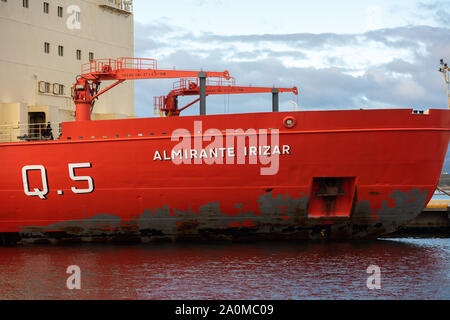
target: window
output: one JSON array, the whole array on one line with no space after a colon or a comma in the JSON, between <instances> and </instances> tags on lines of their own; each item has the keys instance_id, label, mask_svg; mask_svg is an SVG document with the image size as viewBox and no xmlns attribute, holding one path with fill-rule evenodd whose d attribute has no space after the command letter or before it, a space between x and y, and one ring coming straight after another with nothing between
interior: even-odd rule
<instances>
[{"instance_id":1,"label":"window","mask_svg":"<svg viewBox=\"0 0 450 320\"><path fill-rule=\"evenodd\" d=\"M53 87L53 92L54 94L58 94L58 92L64 92L64 87L63 85L55 84L53 84L53 86L48 82L43 81L39 81L38 85L38 89L39 93L51 93L51 87ZM59 88L59 86L62 86L63 88ZM55 85L56 87L56 92L55 89Z\"/></svg>"},{"instance_id":2,"label":"window","mask_svg":"<svg viewBox=\"0 0 450 320\"><path fill-rule=\"evenodd\" d=\"M7 0L2 0L2 2L7 2Z\"/></svg>"},{"instance_id":3,"label":"window","mask_svg":"<svg viewBox=\"0 0 450 320\"><path fill-rule=\"evenodd\" d=\"M58 17L63 17L63 7L58 6Z\"/></svg>"},{"instance_id":4,"label":"window","mask_svg":"<svg viewBox=\"0 0 450 320\"><path fill-rule=\"evenodd\" d=\"M92 61L94 60L94 53L90 52L89 53L89 60Z\"/></svg>"},{"instance_id":5,"label":"window","mask_svg":"<svg viewBox=\"0 0 450 320\"><path fill-rule=\"evenodd\" d=\"M80 22L81 18L80 20L80 13L78 10L76 13L76 22Z\"/></svg>"},{"instance_id":6,"label":"window","mask_svg":"<svg viewBox=\"0 0 450 320\"><path fill-rule=\"evenodd\" d=\"M81 50L76 50L76 58L77 60L81 60Z\"/></svg>"},{"instance_id":7,"label":"window","mask_svg":"<svg viewBox=\"0 0 450 320\"><path fill-rule=\"evenodd\" d=\"M63 46L58 46L58 54L59 56L63 56Z\"/></svg>"},{"instance_id":8,"label":"window","mask_svg":"<svg viewBox=\"0 0 450 320\"><path fill-rule=\"evenodd\" d=\"M41 93L45 93L45 82L43 81L39 81L38 86L38 91Z\"/></svg>"},{"instance_id":9,"label":"window","mask_svg":"<svg viewBox=\"0 0 450 320\"><path fill-rule=\"evenodd\" d=\"M49 4L48 2L44 2L43 5L43 9L45 14L46 12L48 15L49 11Z\"/></svg>"},{"instance_id":10,"label":"window","mask_svg":"<svg viewBox=\"0 0 450 320\"><path fill-rule=\"evenodd\" d=\"M64 85L56 83L54 83L53 86L53 94L56 95L63 95L64 93Z\"/></svg>"},{"instance_id":11,"label":"window","mask_svg":"<svg viewBox=\"0 0 450 320\"><path fill-rule=\"evenodd\" d=\"M47 42L45 42L44 45L44 52L48 54L50 51L50 44Z\"/></svg>"},{"instance_id":12,"label":"window","mask_svg":"<svg viewBox=\"0 0 450 320\"><path fill-rule=\"evenodd\" d=\"M28 8L29 6L29 1L27 0L23 0L23 6L24 8Z\"/></svg>"}]
</instances>

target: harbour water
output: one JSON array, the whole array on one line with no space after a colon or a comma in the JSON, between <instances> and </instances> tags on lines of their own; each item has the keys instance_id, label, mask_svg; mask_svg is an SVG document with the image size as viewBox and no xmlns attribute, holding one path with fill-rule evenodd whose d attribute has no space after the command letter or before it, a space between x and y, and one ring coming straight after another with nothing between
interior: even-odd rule
<instances>
[{"instance_id":1,"label":"harbour water","mask_svg":"<svg viewBox=\"0 0 450 320\"><path fill-rule=\"evenodd\" d=\"M441 193L435 193L430 201L450 201L450 197L448 195Z\"/></svg>"},{"instance_id":2,"label":"harbour water","mask_svg":"<svg viewBox=\"0 0 450 320\"><path fill-rule=\"evenodd\" d=\"M311 243L305 242L207 243L175 243L114 245L38 246L0 247L0 299L219 299L411 299L450 299L450 239L388 239L366 242ZM79 266L81 274L81 289L68 290L66 282L71 275L65 272L70 265ZM368 289L367 280L372 275L366 272L370 264L380 267L381 289Z\"/></svg>"}]
</instances>

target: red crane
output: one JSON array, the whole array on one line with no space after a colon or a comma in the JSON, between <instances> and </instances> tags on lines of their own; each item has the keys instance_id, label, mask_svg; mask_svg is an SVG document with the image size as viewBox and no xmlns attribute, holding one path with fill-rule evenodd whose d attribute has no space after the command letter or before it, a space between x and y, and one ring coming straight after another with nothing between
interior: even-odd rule
<instances>
[{"instance_id":1,"label":"red crane","mask_svg":"<svg viewBox=\"0 0 450 320\"><path fill-rule=\"evenodd\" d=\"M82 66L82 75L77 77L76 82L73 86L73 91L72 95L76 108L76 120L81 121L90 120L90 116L96 99L102 94L126 80L145 79L179 78L188 77L222 77L226 79L230 79L228 71L220 72L187 71L179 70L165 70L157 68L157 61L154 59L132 58L123 58L114 59L100 59L92 60L88 63ZM105 80L114 80L116 82L99 92L101 82Z\"/></svg>"},{"instance_id":2,"label":"red crane","mask_svg":"<svg viewBox=\"0 0 450 320\"><path fill-rule=\"evenodd\" d=\"M181 79L173 84L173 90L166 96L154 97L154 101L155 113L160 112L164 112L166 116L178 116L180 112L199 101L200 97L187 105L181 108L178 107L178 96L200 95L200 87L198 79ZM258 93L264 93L271 92L274 96L274 111L278 111L278 98L278 92L291 92L298 96L298 91L297 87L289 88L259 87L247 86L235 86L235 78L230 78L225 81L221 78L216 79L208 79L205 88L205 95L224 94L235 94Z\"/></svg>"}]
</instances>

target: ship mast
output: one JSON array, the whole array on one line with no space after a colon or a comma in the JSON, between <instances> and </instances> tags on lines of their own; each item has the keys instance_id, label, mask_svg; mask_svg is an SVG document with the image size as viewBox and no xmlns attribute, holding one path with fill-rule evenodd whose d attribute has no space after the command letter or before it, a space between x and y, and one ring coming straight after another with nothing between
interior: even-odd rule
<instances>
[{"instance_id":1,"label":"ship mast","mask_svg":"<svg viewBox=\"0 0 450 320\"><path fill-rule=\"evenodd\" d=\"M442 58L440 61L441 67L439 70L443 75L446 88L447 95L448 99L448 107L450 110L450 94L449 90L450 84L449 73L450 71L448 66L446 62L445 64Z\"/></svg>"}]
</instances>

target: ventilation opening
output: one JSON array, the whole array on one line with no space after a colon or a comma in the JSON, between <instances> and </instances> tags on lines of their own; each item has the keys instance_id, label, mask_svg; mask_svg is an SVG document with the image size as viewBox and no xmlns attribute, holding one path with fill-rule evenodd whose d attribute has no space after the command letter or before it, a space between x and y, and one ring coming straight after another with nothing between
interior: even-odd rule
<instances>
[{"instance_id":1,"label":"ventilation opening","mask_svg":"<svg viewBox=\"0 0 450 320\"><path fill-rule=\"evenodd\" d=\"M310 218L335 217L349 217L351 213L355 191L355 185L356 177L313 177L313 183L310 196L310 200L308 214Z\"/></svg>"}]
</instances>

